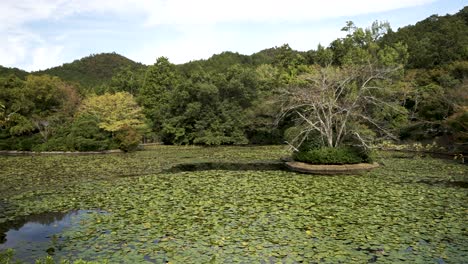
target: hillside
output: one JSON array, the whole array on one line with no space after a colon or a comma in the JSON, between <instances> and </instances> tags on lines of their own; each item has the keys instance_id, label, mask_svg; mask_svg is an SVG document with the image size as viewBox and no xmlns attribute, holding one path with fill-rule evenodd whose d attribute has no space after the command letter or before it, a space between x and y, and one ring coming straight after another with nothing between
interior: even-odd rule
<instances>
[{"instance_id":1,"label":"hillside","mask_svg":"<svg viewBox=\"0 0 468 264\"><path fill-rule=\"evenodd\" d=\"M23 70L16 68L12 68L4 67L0 65L0 77L4 76L13 75L14 75L21 79L25 79L26 77L29 73Z\"/></svg>"},{"instance_id":2,"label":"hillside","mask_svg":"<svg viewBox=\"0 0 468 264\"><path fill-rule=\"evenodd\" d=\"M222 72L231 66L237 64L248 66L258 66L264 64L281 64L286 57L306 56L306 52L302 52L294 50L287 44L281 45L283 46L269 48L256 52L251 55L245 55L235 52L226 51L219 54L215 54L207 59L196 60L180 65L182 68L193 67L196 65L203 67L206 71L218 71Z\"/></svg>"},{"instance_id":3,"label":"hillside","mask_svg":"<svg viewBox=\"0 0 468 264\"><path fill-rule=\"evenodd\" d=\"M444 15L446 16L433 15L415 24L400 28L395 32L390 32L382 38L382 44L393 44L397 42L403 42L408 46L409 58L407 68L433 68L442 65L448 64L454 61L468 60L468 6L453 15Z\"/></svg>"},{"instance_id":4,"label":"hillside","mask_svg":"<svg viewBox=\"0 0 468 264\"><path fill-rule=\"evenodd\" d=\"M129 68L132 70L137 70L145 67L143 64L135 62L121 55L114 53L102 53L100 54L94 54L72 62L63 64L62 66L55 67L45 70L34 72L32 73L36 75L46 74L58 77L65 81L81 83L80 84L85 87L93 87L108 83L115 74L122 68Z\"/></svg>"}]
</instances>

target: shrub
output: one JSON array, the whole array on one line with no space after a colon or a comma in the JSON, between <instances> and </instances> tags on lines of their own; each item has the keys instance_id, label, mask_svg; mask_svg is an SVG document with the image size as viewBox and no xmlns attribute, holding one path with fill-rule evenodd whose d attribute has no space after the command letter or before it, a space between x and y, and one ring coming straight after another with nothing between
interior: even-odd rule
<instances>
[{"instance_id":1,"label":"shrub","mask_svg":"<svg viewBox=\"0 0 468 264\"><path fill-rule=\"evenodd\" d=\"M69 145L67 141L67 138L61 137L53 137L46 142L42 144L38 145L36 145L31 149L34 151L68 151L73 150Z\"/></svg>"},{"instance_id":2,"label":"shrub","mask_svg":"<svg viewBox=\"0 0 468 264\"><path fill-rule=\"evenodd\" d=\"M72 138L72 139L74 150L79 151L99 151L108 150L110 147L110 140L105 139L103 140L97 140L93 138L75 137L77 138Z\"/></svg>"},{"instance_id":3,"label":"shrub","mask_svg":"<svg viewBox=\"0 0 468 264\"><path fill-rule=\"evenodd\" d=\"M119 149L120 149L125 152L134 151L137 149L141 141L141 135L137 130L132 127L128 126L124 126L122 129L117 132L116 137L116 141L117 141L119 145Z\"/></svg>"},{"instance_id":4,"label":"shrub","mask_svg":"<svg viewBox=\"0 0 468 264\"><path fill-rule=\"evenodd\" d=\"M16 150L25 151L29 151L33 150L34 146L38 145L44 142L41 136L37 134L33 134L35 135L27 136L22 136L17 138L16 143L16 144L12 149Z\"/></svg>"},{"instance_id":5,"label":"shrub","mask_svg":"<svg viewBox=\"0 0 468 264\"><path fill-rule=\"evenodd\" d=\"M308 137L298 148L299 152L306 152L313 149L318 149L324 147L319 137L313 136L312 137Z\"/></svg>"},{"instance_id":6,"label":"shrub","mask_svg":"<svg viewBox=\"0 0 468 264\"><path fill-rule=\"evenodd\" d=\"M294 160L307 163L314 164L319 164L330 165L334 164L338 165L345 164L353 164L367 162L371 162L372 160L368 151L365 151L355 147L343 146L345 147L335 147L337 148L327 147L315 148L307 150L302 149L301 151L297 152L293 155Z\"/></svg>"},{"instance_id":7,"label":"shrub","mask_svg":"<svg viewBox=\"0 0 468 264\"><path fill-rule=\"evenodd\" d=\"M17 139L13 137L6 138L0 137L0 150L15 150L16 145L17 143Z\"/></svg>"},{"instance_id":8,"label":"shrub","mask_svg":"<svg viewBox=\"0 0 468 264\"><path fill-rule=\"evenodd\" d=\"M98 127L98 121L96 117L88 115L82 115L75 119L71 126L69 135L68 136L69 142L74 150L81 151L97 151L106 150L112 147L111 144L111 134L103 130Z\"/></svg>"}]
</instances>

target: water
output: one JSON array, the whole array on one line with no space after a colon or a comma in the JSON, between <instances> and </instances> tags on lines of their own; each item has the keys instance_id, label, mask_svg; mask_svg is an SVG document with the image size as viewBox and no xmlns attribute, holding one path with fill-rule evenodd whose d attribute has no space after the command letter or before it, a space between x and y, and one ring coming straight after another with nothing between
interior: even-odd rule
<instances>
[{"instance_id":1,"label":"water","mask_svg":"<svg viewBox=\"0 0 468 264\"><path fill-rule=\"evenodd\" d=\"M52 212L34 215L30 215L13 221L0 224L0 252L9 248L15 249L15 259L34 264L34 260L50 255L55 255L60 252L63 239L60 234L66 229L78 225L81 220L85 219L87 215L94 213L105 213L105 212L93 210L76 210L65 213L57 212Z\"/></svg>"},{"instance_id":2,"label":"water","mask_svg":"<svg viewBox=\"0 0 468 264\"><path fill-rule=\"evenodd\" d=\"M283 162L278 162L275 161L271 162L245 163L221 162L214 162L192 163L185 163L176 165L162 172L168 173L189 172L195 171L218 170L241 171L255 171L278 170L287 170Z\"/></svg>"}]
</instances>

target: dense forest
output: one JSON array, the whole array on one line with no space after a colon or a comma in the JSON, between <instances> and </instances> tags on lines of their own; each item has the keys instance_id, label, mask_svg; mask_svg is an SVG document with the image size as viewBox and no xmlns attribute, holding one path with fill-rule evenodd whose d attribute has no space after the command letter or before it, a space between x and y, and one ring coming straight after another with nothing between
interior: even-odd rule
<instances>
[{"instance_id":1,"label":"dense forest","mask_svg":"<svg viewBox=\"0 0 468 264\"><path fill-rule=\"evenodd\" d=\"M415 24L393 31L388 23L375 22L367 28L360 28L349 21L343 28L347 35L334 41L327 47L319 46L306 52L295 51L288 44L264 50L248 56L232 52L224 52L207 59L176 65L164 57L159 57L153 65L146 66L114 53L97 54L57 67L37 72L28 73L19 69L0 67L0 149L44 151L54 150L77 151L104 150L114 148L133 150L141 141L174 144L220 145L227 144L275 144L298 139L297 128L303 126L304 108L286 112L284 108L294 101L290 94L297 95L320 77L323 81L340 87L340 79L356 72L369 72L376 80L372 85L386 87L373 97L362 95L366 103L359 102L362 120L352 119L350 123L358 138L384 139L439 144L452 151L466 152L468 139L468 6L453 15L432 16ZM338 97L357 98L357 84L368 85L362 76L354 76L348 84L351 89Z\"/></svg>"}]
</instances>

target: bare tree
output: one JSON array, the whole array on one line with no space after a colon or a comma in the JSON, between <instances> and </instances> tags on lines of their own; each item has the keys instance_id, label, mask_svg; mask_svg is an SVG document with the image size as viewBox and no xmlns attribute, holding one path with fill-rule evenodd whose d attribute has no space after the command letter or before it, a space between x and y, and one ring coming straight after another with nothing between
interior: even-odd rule
<instances>
[{"instance_id":1,"label":"bare tree","mask_svg":"<svg viewBox=\"0 0 468 264\"><path fill-rule=\"evenodd\" d=\"M393 137L383 124L374 119L367 108L389 108L400 111L398 107L390 102L386 101L382 95L386 93L386 87L391 81L393 76L401 67L379 68L367 63L367 65L356 65L337 67L329 66L316 68L310 73L303 75L304 84L286 88L282 97L282 107L280 120L291 114L296 117L296 123L298 130L293 140L288 144L296 150L311 134L319 136L323 146L334 147L340 146L344 140L352 138L367 148L371 139L363 133L362 127L373 126L389 137Z\"/></svg>"},{"instance_id":2,"label":"bare tree","mask_svg":"<svg viewBox=\"0 0 468 264\"><path fill-rule=\"evenodd\" d=\"M52 134L52 127L49 121L45 119L33 118L32 122L37 130L39 131L39 133L42 137L43 142L47 142L47 141Z\"/></svg>"}]
</instances>

